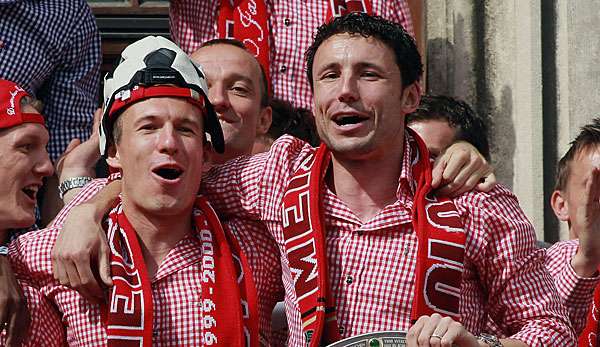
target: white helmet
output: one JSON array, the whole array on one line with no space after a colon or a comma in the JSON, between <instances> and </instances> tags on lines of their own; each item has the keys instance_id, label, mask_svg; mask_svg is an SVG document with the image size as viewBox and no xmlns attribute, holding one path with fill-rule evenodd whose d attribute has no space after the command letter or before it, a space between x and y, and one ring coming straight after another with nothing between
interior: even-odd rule
<instances>
[{"instance_id":1,"label":"white helmet","mask_svg":"<svg viewBox=\"0 0 600 347\"><path fill-rule=\"evenodd\" d=\"M213 148L221 154L224 150L224 142L222 130L216 114L208 99L208 88L201 67L193 62L176 44L162 37L148 36L126 47L121 54L121 61L112 74L107 74L104 80L104 106L100 129L100 149L101 155L106 155L114 122L126 107L136 102L153 97L169 96L185 98L190 102L200 107L203 111L205 132L209 134Z\"/></svg>"}]
</instances>

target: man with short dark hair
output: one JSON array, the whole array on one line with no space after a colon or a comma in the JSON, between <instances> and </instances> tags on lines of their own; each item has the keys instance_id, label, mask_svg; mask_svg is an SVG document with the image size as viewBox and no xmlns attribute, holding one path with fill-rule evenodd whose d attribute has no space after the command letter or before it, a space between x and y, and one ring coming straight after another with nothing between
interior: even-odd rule
<instances>
[{"instance_id":1,"label":"man with short dark hair","mask_svg":"<svg viewBox=\"0 0 600 347\"><path fill-rule=\"evenodd\" d=\"M284 255L284 281L286 285L286 303L291 345L316 344L375 330L409 329L411 318L419 319L409 333L409 343L478 345L473 334L482 333L488 315L498 322L506 339L501 340L505 346L572 344L573 336L564 309L552 293L551 280L543 265L543 251L536 251L533 231L511 192L499 186L486 194L472 192L451 200L455 207L453 220L442 218L441 223L457 223L450 230L464 230L456 225L464 225L466 234L462 241L452 238L458 234L446 235L424 219L412 220L414 208L423 213L436 206L449 207L449 200L438 199L433 205L423 201L428 188L419 185L422 165L426 151L410 134L404 136L404 116L416 109L420 98L417 82L421 72L420 57L412 40L399 26L377 18L356 13L332 21L320 28L307 55L309 80L313 89L317 130L324 144L318 150L288 136L276 141L269 153L258 160L239 160L214 169L203 181L203 187L221 213L259 218L269 227ZM443 293L434 291L424 300L419 288L429 288L427 277L422 277L428 267L432 271L446 263L426 263L427 256L416 246L438 239L441 244L464 244L464 259L449 262L462 265L459 274L438 283L446 288ZM448 308L437 311L427 303L458 301L460 326L434 312L450 312ZM452 290L451 280L459 279L459 295ZM492 336L481 336L482 340L497 342ZM437 230L427 238L427 230ZM421 317L420 312L432 312Z\"/></svg>"},{"instance_id":2,"label":"man with short dark hair","mask_svg":"<svg viewBox=\"0 0 600 347\"><path fill-rule=\"evenodd\" d=\"M407 116L407 125L414 130L424 139L430 154L436 157L454 142L460 140L465 141L471 144L488 160L490 159L490 153L488 139L488 128L484 119L466 102L452 97L437 95L423 95L419 106L416 111Z\"/></svg>"}]
</instances>

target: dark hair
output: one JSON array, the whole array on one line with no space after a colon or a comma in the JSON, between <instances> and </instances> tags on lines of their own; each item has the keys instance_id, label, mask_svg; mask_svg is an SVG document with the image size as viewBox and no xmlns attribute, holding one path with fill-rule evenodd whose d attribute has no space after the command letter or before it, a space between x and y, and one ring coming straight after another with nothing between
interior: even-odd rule
<instances>
[{"instance_id":1,"label":"dark hair","mask_svg":"<svg viewBox=\"0 0 600 347\"><path fill-rule=\"evenodd\" d=\"M307 76L312 91L313 87L313 78L312 71L315 54L322 43L329 38L335 35L344 33L360 35L364 37L374 37L393 50L396 58L396 62L401 72L403 87L408 86L420 79L423 69L421 58L414 40L400 24L389 21L379 16L373 16L360 12L354 12L344 16L338 17L327 23L322 25L318 28L313 42L306 52L305 56L307 63Z\"/></svg>"},{"instance_id":2,"label":"dark hair","mask_svg":"<svg viewBox=\"0 0 600 347\"><path fill-rule=\"evenodd\" d=\"M274 99L271 101L272 115L272 122L267 134L271 139L275 140L284 134L288 134L294 136L307 142L313 146L317 146L320 141L317 133L312 114L309 110L301 108L294 108L290 102L279 99Z\"/></svg>"},{"instance_id":3,"label":"dark hair","mask_svg":"<svg viewBox=\"0 0 600 347\"><path fill-rule=\"evenodd\" d=\"M269 91L268 82L264 68L260 63L247 49L245 45L240 41L235 39L220 38L214 39L204 42L200 47L205 47L223 44L229 45L240 48L249 53L253 57L260 67L261 81L259 82L261 86L261 107L265 107L269 106L270 98Z\"/></svg>"},{"instance_id":4,"label":"dark hair","mask_svg":"<svg viewBox=\"0 0 600 347\"><path fill-rule=\"evenodd\" d=\"M430 95L423 95L419 106L416 111L408 115L406 122L407 125L417 121L438 120L446 121L452 127L457 129L455 140L461 140L471 143L489 162L490 158L490 154L488 138L488 129L486 120L473 110L471 106L465 101L446 96Z\"/></svg>"},{"instance_id":5,"label":"dark hair","mask_svg":"<svg viewBox=\"0 0 600 347\"><path fill-rule=\"evenodd\" d=\"M600 146L600 117L593 119L591 123L584 125L575 139L570 143L570 147L568 150L558 163L556 175L555 190L559 190L564 191L567 187L567 183L570 173L570 164L574 159L577 154L592 146Z\"/></svg>"}]
</instances>

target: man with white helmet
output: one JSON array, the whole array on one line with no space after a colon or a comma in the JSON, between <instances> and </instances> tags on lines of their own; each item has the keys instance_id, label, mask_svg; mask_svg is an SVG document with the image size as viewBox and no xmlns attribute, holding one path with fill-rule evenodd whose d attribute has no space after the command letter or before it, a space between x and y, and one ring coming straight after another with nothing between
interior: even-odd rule
<instances>
[{"instance_id":1,"label":"man with white helmet","mask_svg":"<svg viewBox=\"0 0 600 347\"><path fill-rule=\"evenodd\" d=\"M199 190L203 161L211 150L205 133L209 134L211 146L218 152L223 152L223 136L219 123L207 97L207 88L202 71L173 43L161 37L146 37L123 50L121 62L112 75L105 79L105 104L100 135L101 151L112 168L121 174L122 192L104 222L110 249L110 263L113 285L104 304L89 303L74 290L61 285L53 278L50 253L60 229L55 227L23 235L9 246L13 269L27 295L53 305L36 305L31 313L33 321L27 345L63 345L65 341L70 345L148 346L201 345L253 346L258 344L258 312L255 288L246 257L231 233L222 226L206 199L195 194ZM62 320L61 329L56 329L56 320ZM39 322L41 315L49 318Z\"/></svg>"}]
</instances>

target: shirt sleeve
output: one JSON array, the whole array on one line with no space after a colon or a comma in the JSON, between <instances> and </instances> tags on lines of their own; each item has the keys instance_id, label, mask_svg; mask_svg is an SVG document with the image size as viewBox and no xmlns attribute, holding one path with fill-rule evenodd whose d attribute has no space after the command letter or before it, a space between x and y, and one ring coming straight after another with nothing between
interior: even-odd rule
<instances>
[{"instance_id":1,"label":"shirt sleeve","mask_svg":"<svg viewBox=\"0 0 600 347\"><path fill-rule=\"evenodd\" d=\"M305 142L291 136L283 136L274 143L269 152L237 158L219 166L213 168L202 178L201 192L207 196L212 205L220 216L227 218L235 217L245 219L266 221L279 219L282 198L290 177L304 157L303 153L309 153L312 148Z\"/></svg>"},{"instance_id":2,"label":"shirt sleeve","mask_svg":"<svg viewBox=\"0 0 600 347\"><path fill-rule=\"evenodd\" d=\"M70 37L64 39L65 45L50 78L40 87L39 98L44 104L44 112L51 137L48 148L51 159L56 160L62 153L70 141L75 137L85 141L90 135L93 122L93 114L98 105L99 72L101 60L100 39L94 16L86 2L82 1L79 13L75 18L65 19L65 25L69 25L69 21L74 22Z\"/></svg>"},{"instance_id":3,"label":"shirt sleeve","mask_svg":"<svg viewBox=\"0 0 600 347\"><path fill-rule=\"evenodd\" d=\"M81 204L90 199L94 196L105 187L108 183L108 179L96 179L85 185L69 203L61 209L55 218L48 227L62 228L66 218L73 207Z\"/></svg>"},{"instance_id":4,"label":"shirt sleeve","mask_svg":"<svg viewBox=\"0 0 600 347\"><path fill-rule=\"evenodd\" d=\"M579 336L585 325L588 311L591 305L593 298L593 293L600 280L600 276L588 278L579 276L575 271L571 265L571 260L576 253L578 248L578 240L571 240L557 243L547 250L546 261L546 266L548 270L553 278L559 294L567 310L575 331Z\"/></svg>"},{"instance_id":5,"label":"shirt sleeve","mask_svg":"<svg viewBox=\"0 0 600 347\"><path fill-rule=\"evenodd\" d=\"M55 239L58 231L53 229L45 229L32 232L21 236L11 243L9 247L9 256L13 270L26 298L27 308L31 318L26 340L22 346L63 346L66 341L65 328L62 324L61 316L58 310L50 300L44 295L42 287L53 280L50 270L51 265L48 259L52 244L47 241Z\"/></svg>"},{"instance_id":6,"label":"shirt sleeve","mask_svg":"<svg viewBox=\"0 0 600 347\"><path fill-rule=\"evenodd\" d=\"M58 311L50 302L39 290L32 287L23 282L20 282L23 292L27 302L27 307L30 317L30 322L25 341L21 344L25 347L33 347L42 346L55 347L63 346L66 341L65 329L62 325ZM0 346L6 346L6 330L0 334Z\"/></svg>"},{"instance_id":7,"label":"shirt sleeve","mask_svg":"<svg viewBox=\"0 0 600 347\"><path fill-rule=\"evenodd\" d=\"M497 187L488 194L480 193L469 193L466 199L470 200L467 209L471 209L465 225L470 235L467 240L470 256L476 268L478 279L487 295L487 310L490 317L505 335L523 342L530 346L575 346L575 336L570 324L566 310L560 300L552 279L545 266L545 250L538 249L535 244L535 234L532 226L519 206L515 196L504 187Z\"/></svg>"}]
</instances>

